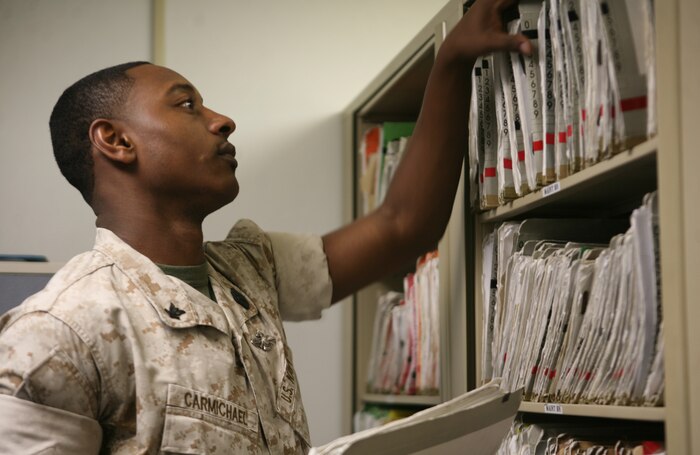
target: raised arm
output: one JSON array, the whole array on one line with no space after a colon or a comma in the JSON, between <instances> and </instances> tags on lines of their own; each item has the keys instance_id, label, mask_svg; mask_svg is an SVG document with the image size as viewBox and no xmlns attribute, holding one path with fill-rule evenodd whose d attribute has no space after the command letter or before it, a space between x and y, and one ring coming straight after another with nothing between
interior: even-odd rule
<instances>
[{"instance_id":1,"label":"raised arm","mask_svg":"<svg viewBox=\"0 0 700 455\"><path fill-rule=\"evenodd\" d=\"M505 33L501 17L504 10L514 5L515 0L478 0L449 34L440 48L427 84L423 104L412 136L382 205L373 212L340 229L325 235L323 239L333 286L333 302L337 301L366 285L398 269L436 246L447 225L461 173L461 166L467 147L467 123L470 89L470 73L477 57L498 50L518 51L528 54L532 51L529 41L522 35L511 36Z\"/></svg>"}]
</instances>

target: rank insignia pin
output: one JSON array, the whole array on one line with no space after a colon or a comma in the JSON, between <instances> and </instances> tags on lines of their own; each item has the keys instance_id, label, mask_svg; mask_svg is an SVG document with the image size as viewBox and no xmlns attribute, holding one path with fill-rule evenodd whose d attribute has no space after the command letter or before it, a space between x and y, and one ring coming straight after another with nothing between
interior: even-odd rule
<instances>
[{"instance_id":1,"label":"rank insignia pin","mask_svg":"<svg viewBox=\"0 0 700 455\"><path fill-rule=\"evenodd\" d=\"M275 337L268 336L259 331L258 330L253 338L252 337L251 343L256 347L266 352L272 349L274 345L275 341Z\"/></svg>"},{"instance_id":2,"label":"rank insignia pin","mask_svg":"<svg viewBox=\"0 0 700 455\"><path fill-rule=\"evenodd\" d=\"M171 302L169 308L165 310L171 318L179 320L181 315L187 313L184 311L177 307Z\"/></svg>"}]
</instances>

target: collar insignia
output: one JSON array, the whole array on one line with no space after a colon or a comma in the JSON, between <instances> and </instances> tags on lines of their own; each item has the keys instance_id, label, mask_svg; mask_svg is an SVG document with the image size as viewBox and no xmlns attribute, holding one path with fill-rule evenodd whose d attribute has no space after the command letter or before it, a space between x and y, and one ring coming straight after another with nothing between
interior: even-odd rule
<instances>
[{"instance_id":1,"label":"collar insignia","mask_svg":"<svg viewBox=\"0 0 700 455\"><path fill-rule=\"evenodd\" d=\"M186 313L185 311L177 307L171 302L169 308L165 310L171 318L175 319L180 320L180 316Z\"/></svg>"}]
</instances>

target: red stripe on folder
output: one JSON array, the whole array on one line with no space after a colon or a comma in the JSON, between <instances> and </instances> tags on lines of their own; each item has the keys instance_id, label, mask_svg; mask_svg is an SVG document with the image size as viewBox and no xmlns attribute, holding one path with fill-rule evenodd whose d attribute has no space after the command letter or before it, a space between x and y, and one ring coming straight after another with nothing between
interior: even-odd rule
<instances>
[{"instance_id":1,"label":"red stripe on folder","mask_svg":"<svg viewBox=\"0 0 700 455\"><path fill-rule=\"evenodd\" d=\"M535 152L542 151L544 147L544 144L542 140L538 141L533 141L532 145L533 147L533 152Z\"/></svg>"},{"instance_id":2,"label":"red stripe on folder","mask_svg":"<svg viewBox=\"0 0 700 455\"><path fill-rule=\"evenodd\" d=\"M490 168L485 168L484 172L484 176L487 177L496 177L496 168L494 167L488 167Z\"/></svg>"},{"instance_id":3,"label":"red stripe on folder","mask_svg":"<svg viewBox=\"0 0 700 455\"><path fill-rule=\"evenodd\" d=\"M518 161L525 161L525 154L524 150L521 150L517 152L518 157Z\"/></svg>"},{"instance_id":4,"label":"red stripe on folder","mask_svg":"<svg viewBox=\"0 0 700 455\"><path fill-rule=\"evenodd\" d=\"M381 128L376 127L369 130L365 135L365 149L368 156L373 154L380 149L380 140Z\"/></svg>"},{"instance_id":5,"label":"red stripe on folder","mask_svg":"<svg viewBox=\"0 0 700 455\"><path fill-rule=\"evenodd\" d=\"M643 109L647 109L647 96L641 96L639 97L623 99L621 102L621 108L623 112L634 110Z\"/></svg>"},{"instance_id":6,"label":"red stripe on folder","mask_svg":"<svg viewBox=\"0 0 700 455\"><path fill-rule=\"evenodd\" d=\"M566 143L566 132L560 132L559 135L559 143Z\"/></svg>"},{"instance_id":7,"label":"red stripe on folder","mask_svg":"<svg viewBox=\"0 0 700 455\"><path fill-rule=\"evenodd\" d=\"M660 443L655 441L643 441L642 444L644 454L650 454L661 453L665 452L664 446Z\"/></svg>"},{"instance_id":8,"label":"red stripe on folder","mask_svg":"<svg viewBox=\"0 0 700 455\"><path fill-rule=\"evenodd\" d=\"M570 137L573 135L573 130L572 125L567 125L567 136Z\"/></svg>"},{"instance_id":9,"label":"red stripe on folder","mask_svg":"<svg viewBox=\"0 0 700 455\"><path fill-rule=\"evenodd\" d=\"M480 182L482 183L484 182L484 178L483 174L480 174L479 179L480 177Z\"/></svg>"},{"instance_id":10,"label":"red stripe on folder","mask_svg":"<svg viewBox=\"0 0 700 455\"><path fill-rule=\"evenodd\" d=\"M585 109L584 109L581 111L582 115L582 120L585 121L587 116L587 113Z\"/></svg>"},{"instance_id":11,"label":"red stripe on folder","mask_svg":"<svg viewBox=\"0 0 700 455\"><path fill-rule=\"evenodd\" d=\"M503 161L505 170L506 169L512 169L512 160L510 159L504 159Z\"/></svg>"},{"instance_id":12,"label":"red stripe on folder","mask_svg":"<svg viewBox=\"0 0 700 455\"><path fill-rule=\"evenodd\" d=\"M536 375L537 371L538 371L538 367L537 366L533 366L531 373L532 375Z\"/></svg>"},{"instance_id":13,"label":"red stripe on folder","mask_svg":"<svg viewBox=\"0 0 700 455\"><path fill-rule=\"evenodd\" d=\"M552 378L553 380L556 375L556 370L551 370L549 374L549 379L551 380Z\"/></svg>"},{"instance_id":14,"label":"red stripe on folder","mask_svg":"<svg viewBox=\"0 0 700 455\"><path fill-rule=\"evenodd\" d=\"M555 144L555 134L553 133L547 133L546 136L546 144L552 145Z\"/></svg>"}]
</instances>

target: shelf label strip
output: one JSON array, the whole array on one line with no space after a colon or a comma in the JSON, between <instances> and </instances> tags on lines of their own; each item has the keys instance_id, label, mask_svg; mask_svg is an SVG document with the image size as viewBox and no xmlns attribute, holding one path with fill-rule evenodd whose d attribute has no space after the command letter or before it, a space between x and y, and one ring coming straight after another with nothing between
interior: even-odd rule
<instances>
[{"instance_id":1,"label":"shelf label strip","mask_svg":"<svg viewBox=\"0 0 700 455\"><path fill-rule=\"evenodd\" d=\"M545 413L550 414L563 414L563 409L562 405L558 404L553 404L549 403L544 405L544 409Z\"/></svg>"},{"instance_id":2,"label":"shelf label strip","mask_svg":"<svg viewBox=\"0 0 700 455\"><path fill-rule=\"evenodd\" d=\"M557 181L543 188L542 192L542 196L543 198L559 192L561 188L560 184L561 183Z\"/></svg>"}]
</instances>

